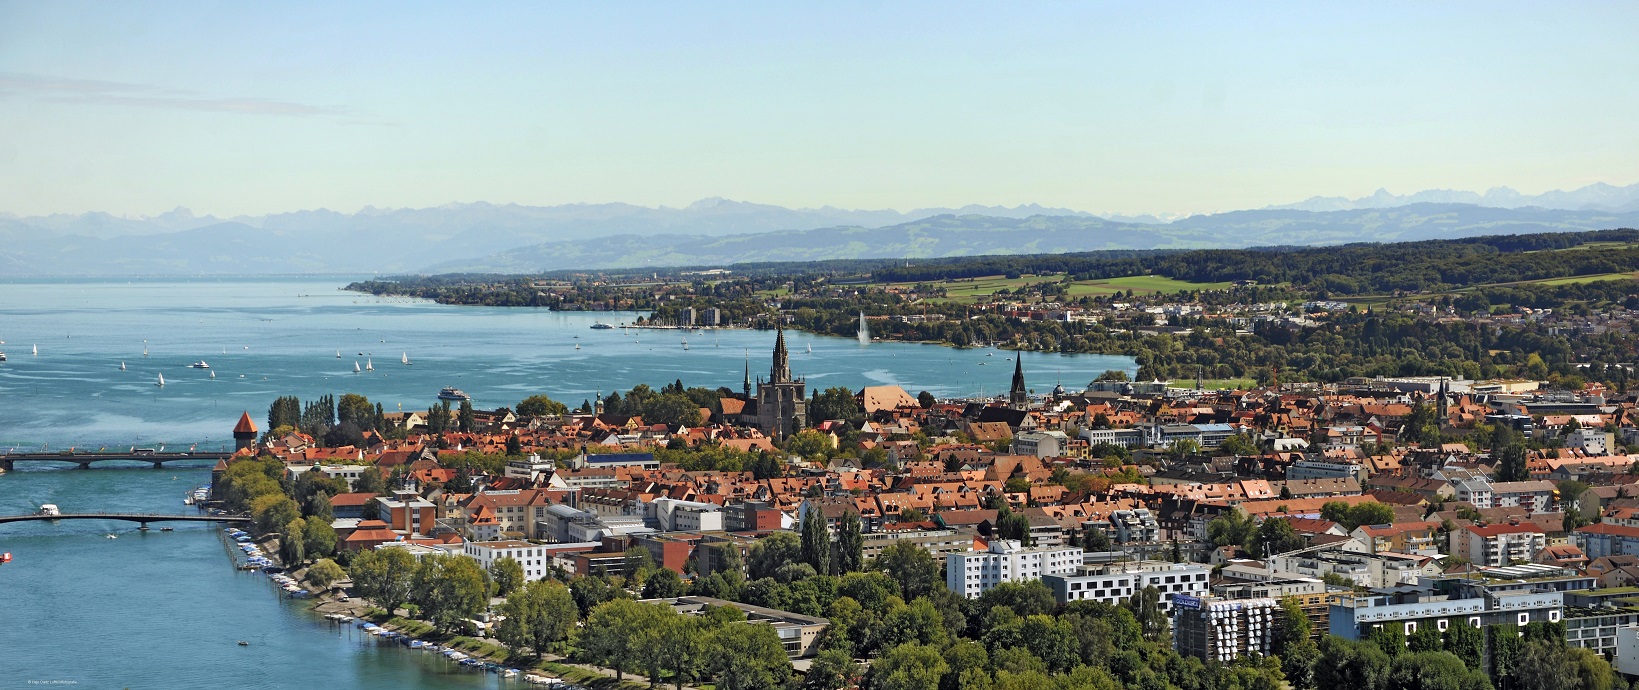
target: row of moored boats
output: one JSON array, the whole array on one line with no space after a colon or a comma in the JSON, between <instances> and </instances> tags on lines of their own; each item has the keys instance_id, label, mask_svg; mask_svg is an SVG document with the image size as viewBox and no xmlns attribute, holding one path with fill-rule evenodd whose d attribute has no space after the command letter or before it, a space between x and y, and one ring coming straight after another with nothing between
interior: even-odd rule
<instances>
[{"instance_id":1,"label":"row of moored boats","mask_svg":"<svg viewBox=\"0 0 1639 690\"><path fill-rule=\"evenodd\" d=\"M402 645L411 649L440 654L450 661L472 669L496 673L502 677L513 678L522 675L524 680L533 684L567 689L575 687L561 680L530 673L473 657L457 649L413 638L400 632L390 630L363 619L357 619L341 614L327 614L326 619L343 624L353 624L367 634Z\"/></svg>"}]
</instances>

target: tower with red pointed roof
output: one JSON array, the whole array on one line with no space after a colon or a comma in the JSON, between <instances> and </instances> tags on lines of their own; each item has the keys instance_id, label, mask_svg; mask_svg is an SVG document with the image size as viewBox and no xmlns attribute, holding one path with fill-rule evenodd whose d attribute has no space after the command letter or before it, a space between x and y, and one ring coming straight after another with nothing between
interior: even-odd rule
<instances>
[{"instance_id":1,"label":"tower with red pointed roof","mask_svg":"<svg viewBox=\"0 0 1639 690\"><path fill-rule=\"evenodd\" d=\"M257 428L247 411L243 413L232 433L235 440L236 451L254 447L258 432Z\"/></svg>"}]
</instances>

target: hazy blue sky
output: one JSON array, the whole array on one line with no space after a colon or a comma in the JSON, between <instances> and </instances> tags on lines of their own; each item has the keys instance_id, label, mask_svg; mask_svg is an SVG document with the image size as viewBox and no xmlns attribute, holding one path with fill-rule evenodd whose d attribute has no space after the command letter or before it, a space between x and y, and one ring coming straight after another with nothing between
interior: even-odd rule
<instances>
[{"instance_id":1,"label":"hazy blue sky","mask_svg":"<svg viewBox=\"0 0 1639 690\"><path fill-rule=\"evenodd\" d=\"M793 206L891 207L1035 202L1099 212L1192 212L1253 207L1323 196L1510 185L1524 192L1639 180L1639 3L1124 3L523 3L220 3L0 2L0 211L154 213L180 205L219 215L322 207L423 206L478 200L535 204L615 201L678 206L710 195Z\"/></svg>"}]
</instances>

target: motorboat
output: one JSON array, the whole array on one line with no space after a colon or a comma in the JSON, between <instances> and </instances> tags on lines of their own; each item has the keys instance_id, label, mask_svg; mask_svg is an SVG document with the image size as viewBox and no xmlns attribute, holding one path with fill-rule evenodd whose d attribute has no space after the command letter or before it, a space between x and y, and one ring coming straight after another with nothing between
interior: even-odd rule
<instances>
[{"instance_id":1,"label":"motorboat","mask_svg":"<svg viewBox=\"0 0 1639 690\"><path fill-rule=\"evenodd\" d=\"M437 397L442 400L459 401L467 401L471 399L471 396L457 388L453 387L445 387L439 392Z\"/></svg>"},{"instance_id":2,"label":"motorboat","mask_svg":"<svg viewBox=\"0 0 1639 690\"><path fill-rule=\"evenodd\" d=\"M192 368L201 369L208 369L211 367L204 360L200 360L188 366Z\"/></svg>"}]
</instances>

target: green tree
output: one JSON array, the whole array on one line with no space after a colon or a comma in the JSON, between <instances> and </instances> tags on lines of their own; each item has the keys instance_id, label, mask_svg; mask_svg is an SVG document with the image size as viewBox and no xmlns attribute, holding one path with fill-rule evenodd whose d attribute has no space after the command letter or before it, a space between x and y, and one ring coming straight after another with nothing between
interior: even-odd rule
<instances>
[{"instance_id":1,"label":"green tree","mask_svg":"<svg viewBox=\"0 0 1639 690\"><path fill-rule=\"evenodd\" d=\"M329 523L315 517L304 521L302 536L305 554L309 558L326 558L334 554L339 540L338 536Z\"/></svg>"},{"instance_id":2,"label":"green tree","mask_svg":"<svg viewBox=\"0 0 1639 690\"><path fill-rule=\"evenodd\" d=\"M830 440L824 435L812 429L806 429L789 437L786 441L783 449L788 453L796 455L809 460L822 460L833 450Z\"/></svg>"},{"instance_id":3,"label":"green tree","mask_svg":"<svg viewBox=\"0 0 1639 690\"><path fill-rule=\"evenodd\" d=\"M1207 523L1207 530L1208 540L1218 547L1231 546L1244 546L1249 543L1256 528L1251 518L1232 507Z\"/></svg>"},{"instance_id":4,"label":"green tree","mask_svg":"<svg viewBox=\"0 0 1639 690\"><path fill-rule=\"evenodd\" d=\"M781 566L802 560L802 540L794 533L781 531L773 533L759 539L750 547L747 559L748 577L753 580L772 577Z\"/></svg>"},{"instance_id":5,"label":"green tree","mask_svg":"<svg viewBox=\"0 0 1639 690\"><path fill-rule=\"evenodd\" d=\"M495 560L488 569L490 578L495 586L497 596L508 596L526 581L523 566L514 558L507 556Z\"/></svg>"},{"instance_id":6,"label":"green tree","mask_svg":"<svg viewBox=\"0 0 1639 690\"><path fill-rule=\"evenodd\" d=\"M331 584L347 577L347 572L332 560L327 558L322 558L315 562L308 570L304 579L319 590L328 589Z\"/></svg>"},{"instance_id":7,"label":"green tree","mask_svg":"<svg viewBox=\"0 0 1639 690\"><path fill-rule=\"evenodd\" d=\"M1307 545L1306 541L1296 533L1287 519L1281 518L1266 518L1257 530L1253 539L1253 551L1260 557L1288 552L1303 548Z\"/></svg>"},{"instance_id":8,"label":"green tree","mask_svg":"<svg viewBox=\"0 0 1639 690\"><path fill-rule=\"evenodd\" d=\"M864 568L862 522L857 511L847 511L838 523L837 539L833 546L833 559L838 573L856 572Z\"/></svg>"},{"instance_id":9,"label":"green tree","mask_svg":"<svg viewBox=\"0 0 1639 690\"><path fill-rule=\"evenodd\" d=\"M1530 478L1527 468L1527 453L1524 444L1516 441L1493 451L1495 456L1497 469L1497 480L1503 482L1525 481Z\"/></svg>"},{"instance_id":10,"label":"green tree","mask_svg":"<svg viewBox=\"0 0 1639 690\"><path fill-rule=\"evenodd\" d=\"M280 533L280 558L289 569L299 568L306 560L304 533L306 521L299 517L295 517L285 524Z\"/></svg>"},{"instance_id":11,"label":"green tree","mask_svg":"<svg viewBox=\"0 0 1639 690\"><path fill-rule=\"evenodd\" d=\"M1458 657L1468 668L1481 670L1485 643L1485 635L1482 629L1460 621L1450 626L1443 634L1442 649Z\"/></svg>"},{"instance_id":12,"label":"green tree","mask_svg":"<svg viewBox=\"0 0 1639 690\"><path fill-rule=\"evenodd\" d=\"M565 639L578 620L579 611L569 589L555 580L526 581L508 596L500 611L504 617L497 629L498 638L513 649L530 649L538 659L557 643Z\"/></svg>"},{"instance_id":13,"label":"green tree","mask_svg":"<svg viewBox=\"0 0 1639 690\"><path fill-rule=\"evenodd\" d=\"M802 690L847 690L856 686L861 675L860 666L845 652L834 649L827 649L822 651L813 659L810 668L803 678Z\"/></svg>"},{"instance_id":14,"label":"green tree","mask_svg":"<svg viewBox=\"0 0 1639 690\"><path fill-rule=\"evenodd\" d=\"M1388 689L1393 690L1491 690L1491 683L1484 673L1476 669L1469 669L1455 656L1447 652L1430 651L1426 652L1410 652L1398 655L1392 662L1388 674Z\"/></svg>"},{"instance_id":15,"label":"green tree","mask_svg":"<svg viewBox=\"0 0 1639 690\"><path fill-rule=\"evenodd\" d=\"M463 433L473 433L476 429L476 420L475 411L472 406L470 400L462 400L459 405L456 417L457 425L457 429Z\"/></svg>"},{"instance_id":16,"label":"green tree","mask_svg":"<svg viewBox=\"0 0 1639 690\"><path fill-rule=\"evenodd\" d=\"M1148 641L1156 643L1165 643L1169 638L1169 621L1160 606L1160 594L1158 589L1152 585L1134 593L1124 604L1133 614L1141 627L1144 638Z\"/></svg>"},{"instance_id":17,"label":"green tree","mask_svg":"<svg viewBox=\"0 0 1639 690\"><path fill-rule=\"evenodd\" d=\"M790 675L791 665L782 643L771 625L730 624L718 627L711 635L708 666L716 677L716 687L722 690L759 690L784 686Z\"/></svg>"},{"instance_id":18,"label":"green tree","mask_svg":"<svg viewBox=\"0 0 1639 690\"><path fill-rule=\"evenodd\" d=\"M873 663L868 684L869 690L938 690L942 678L949 670L949 666L936 648L922 644L910 643L892 648Z\"/></svg>"},{"instance_id":19,"label":"green tree","mask_svg":"<svg viewBox=\"0 0 1639 690\"><path fill-rule=\"evenodd\" d=\"M654 652L660 670L671 673L676 690L683 690L685 684L696 679L705 666L707 650L704 625L709 622L706 618L697 618L690 616L674 615L663 618L655 637Z\"/></svg>"},{"instance_id":20,"label":"green tree","mask_svg":"<svg viewBox=\"0 0 1639 690\"><path fill-rule=\"evenodd\" d=\"M816 390L812 395L807 408L810 427L829 420L855 420L863 418L863 412L851 389L844 387L833 387L821 392Z\"/></svg>"},{"instance_id":21,"label":"green tree","mask_svg":"<svg viewBox=\"0 0 1639 690\"><path fill-rule=\"evenodd\" d=\"M1370 643L1349 641L1339 637L1327 635L1319 641L1320 661L1315 667L1315 685L1320 688L1353 689L1382 688L1386 685L1391 659L1376 645Z\"/></svg>"},{"instance_id":22,"label":"green tree","mask_svg":"<svg viewBox=\"0 0 1639 690\"><path fill-rule=\"evenodd\" d=\"M372 466L360 472L360 476L354 480L352 490L359 493L383 494L386 490L386 483L384 477L379 468Z\"/></svg>"},{"instance_id":23,"label":"green tree","mask_svg":"<svg viewBox=\"0 0 1639 690\"><path fill-rule=\"evenodd\" d=\"M996 525L997 534L1003 539L1020 541L1023 546L1030 546L1030 526L1028 518L1021 513L1008 512L998 517Z\"/></svg>"},{"instance_id":24,"label":"green tree","mask_svg":"<svg viewBox=\"0 0 1639 690\"><path fill-rule=\"evenodd\" d=\"M275 532L282 529L293 520L300 517L300 511L295 501L280 493L259 496L251 502L250 509L256 531L263 534Z\"/></svg>"},{"instance_id":25,"label":"green tree","mask_svg":"<svg viewBox=\"0 0 1639 690\"><path fill-rule=\"evenodd\" d=\"M937 403L936 396L925 390L919 392L917 396L918 406L923 409L931 409Z\"/></svg>"},{"instance_id":26,"label":"green tree","mask_svg":"<svg viewBox=\"0 0 1639 690\"><path fill-rule=\"evenodd\" d=\"M1406 637L1404 631L1395 624L1382 624L1371 628L1365 638L1367 642L1376 646L1388 656L1393 657L1398 655L1406 650Z\"/></svg>"},{"instance_id":27,"label":"green tree","mask_svg":"<svg viewBox=\"0 0 1639 690\"><path fill-rule=\"evenodd\" d=\"M342 395L339 400L336 408L339 424L352 424L361 429L376 429L374 407L365 396L351 393Z\"/></svg>"},{"instance_id":28,"label":"green tree","mask_svg":"<svg viewBox=\"0 0 1639 690\"><path fill-rule=\"evenodd\" d=\"M826 519L818 505L811 503L804 512L800 525L802 560L812 566L816 573L824 575L831 573L831 539Z\"/></svg>"},{"instance_id":29,"label":"green tree","mask_svg":"<svg viewBox=\"0 0 1639 690\"><path fill-rule=\"evenodd\" d=\"M466 621L473 618L485 609L489 598L489 583L481 566L471 557L433 554L422 556L416 566L413 577L413 600L419 606L422 615L435 625L438 630L446 633L455 631Z\"/></svg>"},{"instance_id":30,"label":"green tree","mask_svg":"<svg viewBox=\"0 0 1639 690\"><path fill-rule=\"evenodd\" d=\"M357 592L390 614L402 604L410 600L416 567L416 559L403 548L389 548L365 551L354 557L348 571Z\"/></svg>"},{"instance_id":31,"label":"green tree","mask_svg":"<svg viewBox=\"0 0 1639 690\"><path fill-rule=\"evenodd\" d=\"M643 599L658 599L678 597L684 595L686 588L681 578L675 571L665 568L658 568L644 582L642 593Z\"/></svg>"},{"instance_id":32,"label":"green tree","mask_svg":"<svg viewBox=\"0 0 1639 690\"><path fill-rule=\"evenodd\" d=\"M524 416L559 416L568 414L569 410L566 405L551 398L546 395L535 395L524 399L516 406L516 414Z\"/></svg>"},{"instance_id":33,"label":"green tree","mask_svg":"<svg viewBox=\"0 0 1639 690\"><path fill-rule=\"evenodd\" d=\"M899 588L904 597L914 599L928 594L941 584L941 565L926 550L915 544L907 542L898 542L885 547L878 556L871 561L870 568L886 574Z\"/></svg>"},{"instance_id":34,"label":"green tree","mask_svg":"<svg viewBox=\"0 0 1639 690\"><path fill-rule=\"evenodd\" d=\"M579 645L587 657L597 663L615 670L617 681L623 677L623 672L634 667L640 659L642 647L649 639L650 632L655 630L662 615L659 607L626 599L615 599L595 606L588 617Z\"/></svg>"}]
</instances>

